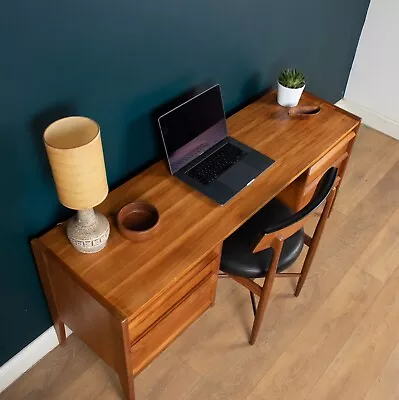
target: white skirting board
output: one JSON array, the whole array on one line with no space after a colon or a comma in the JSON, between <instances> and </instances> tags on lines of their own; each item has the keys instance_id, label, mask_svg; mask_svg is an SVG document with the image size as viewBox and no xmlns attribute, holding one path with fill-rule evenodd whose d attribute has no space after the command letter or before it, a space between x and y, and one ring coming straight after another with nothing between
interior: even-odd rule
<instances>
[{"instance_id":1,"label":"white skirting board","mask_svg":"<svg viewBox=\"0 0 399 400\"><path fill-rule=\"evenodd\" d=\"M54 327L51 327L33 341L3 365L0 368L0 393L16 380L49 352L57 346L58 346L58 341ZM70 329L66 327L66 335L68 336L72 333Z\"/></svg>"},{"instance_id":2,"label":"white skirting board","mask_svg":"<svg viewBox=\"0 0 399 400\"><path fill-rule=\"evenodd\" d=\"M362 118L362 123L387 135L399 140L399 122L394 121L380 115L369 109L349 101L344 98L336 103L337 106Z\"/></svg>"}]
</instances>

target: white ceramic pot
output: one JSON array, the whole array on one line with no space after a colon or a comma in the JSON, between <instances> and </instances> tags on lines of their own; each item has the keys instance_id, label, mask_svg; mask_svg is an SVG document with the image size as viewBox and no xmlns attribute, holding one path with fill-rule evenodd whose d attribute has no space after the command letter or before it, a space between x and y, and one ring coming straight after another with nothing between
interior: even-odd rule
<instances>
[{"instance_id":1,"label":"white ceramic pot","mask_svg":"<svg viewBox=\"0 0 399 400\"><path fill-rule=\"evenodd\" d=\"M282 85L278 82L278 86L277 101L279 105L286 107L293 107L297 105L300 99L302 94L305 87L305 85L301 88L296 89L288 88Z\"/></svg>"}]
</instances>

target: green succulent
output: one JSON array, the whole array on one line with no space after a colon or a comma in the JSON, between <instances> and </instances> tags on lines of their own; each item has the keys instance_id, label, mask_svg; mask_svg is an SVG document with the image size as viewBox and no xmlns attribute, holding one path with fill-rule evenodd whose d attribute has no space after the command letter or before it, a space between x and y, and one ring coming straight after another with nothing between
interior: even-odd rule
<instances>
[{"instance_id":1,"label":"green succulent","mask_svg":"<svg viewBox=\"0 0 399 400\"><path fill-rule=\"evenodd\" d=\"M305 77L303 73L296 70L297 69L291 68L287 68L281 72L278 78L278 82L283 86L289 88L295 89L302 88L305 84Z\"/></svg>"}]
</instances>

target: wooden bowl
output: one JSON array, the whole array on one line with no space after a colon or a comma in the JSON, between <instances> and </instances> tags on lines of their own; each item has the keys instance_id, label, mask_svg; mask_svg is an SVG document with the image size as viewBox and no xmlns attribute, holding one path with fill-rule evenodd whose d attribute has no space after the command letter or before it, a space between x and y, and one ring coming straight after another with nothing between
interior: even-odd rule
<instances>
[{"instance_id":1,"label":"wooden bowl","mask_svg":"<svg viewBox=\"0 0 399 400\"><path fill-rule=\"evenodd\" d=\"M159 214L157 209L152 204L142 201L138 201L129 203L120 209L117 216L117 223L118 229L122 236L131 241L143 241L152 237L157 230L159 219Z\"/></svg>"}]
</instances>

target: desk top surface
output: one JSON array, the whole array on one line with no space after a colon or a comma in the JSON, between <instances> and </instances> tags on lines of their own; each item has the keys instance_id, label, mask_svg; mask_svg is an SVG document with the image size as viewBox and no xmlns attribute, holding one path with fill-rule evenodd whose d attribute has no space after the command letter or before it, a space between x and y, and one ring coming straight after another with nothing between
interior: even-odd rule
<instances>
[{"instance_id":1,"label":"desk top surface","mask_svg":"<svg viewBox=\"0 0 399 400\"><path fill-rule=\"evenodd\" d=\"M165 291L178 280L214 247L219 244L264 205L273 198L320 158L360 123L358 118L306 93L302 95L301 104L322 104L320 113L307 119L289 118L287 110L276 103L276 93L272 91L232 116L228 120L228 130L230 135L274 159L276 163L224 206L220 206L171 175L164 161L160 161L111 192L105 201L97 209L110 217L111 231L107 247L99 253L88 255L79 253L73 249L67 238L64 224L56 227L41 237L40 242L63 262L70 272L97 296L104 298L110 308L122 316L131 318L142 310L146 303ZM125 240L118 232L113 215L125 204L138 199L149 201L157 207L160 213L159 228L154 238L141 243L135 243Z\"/></svg>"}]
</instances>

